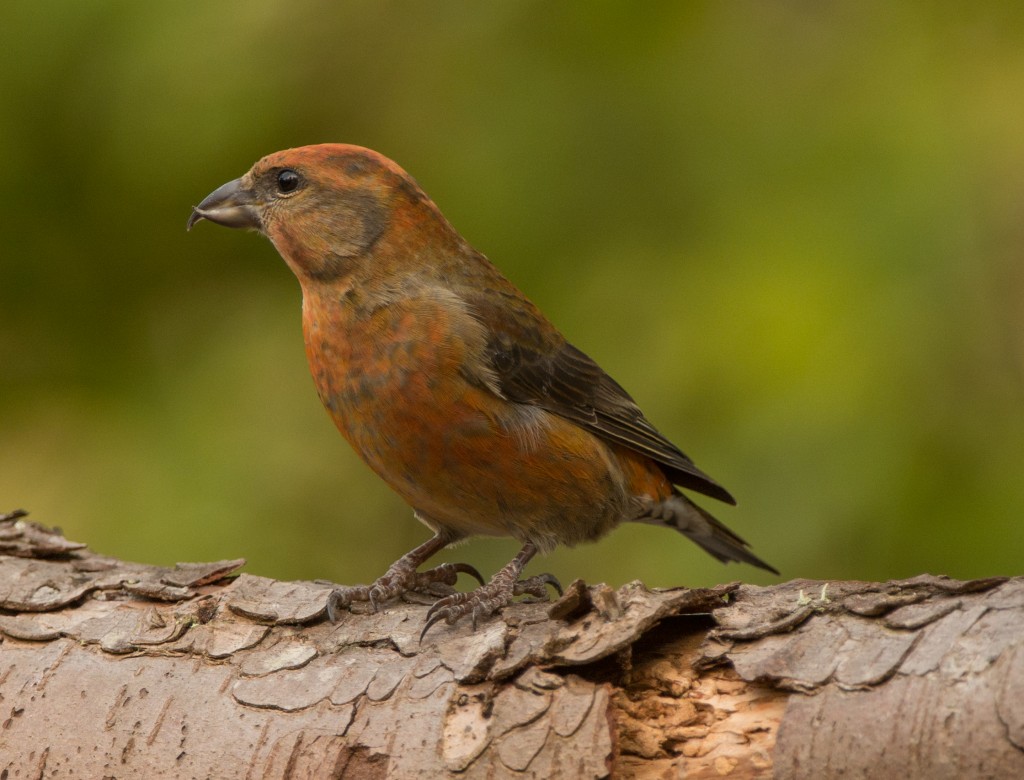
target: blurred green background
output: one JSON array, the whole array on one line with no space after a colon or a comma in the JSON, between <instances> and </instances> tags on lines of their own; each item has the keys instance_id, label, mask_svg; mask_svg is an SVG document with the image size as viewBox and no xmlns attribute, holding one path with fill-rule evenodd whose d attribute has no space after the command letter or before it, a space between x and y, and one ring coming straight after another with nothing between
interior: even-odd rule
<instances>
[{"instance_id":1,"label":"blurred green background","mask_svg":"<svg viewBox=\"0 0 1024 780\"><path fill-rule=\"evenodd\" d=\"M788 577L880 579L929 572L966 577L1024 571L1024 7L1019 4L769 3L327 2L272 0L191 4L69 1L7 4L0 52L3 248L0 264L0 510L22 507L103 553L154 563L245 556L251 572L276 577L368 581L428 533L349 450L316 399L301 343L298 284L265 239L206 225L185 233L190 206L268 152L313 142L344 141L374 147L409 170L462 233L511 277L579 345L631 391L657 426L740 498L739 508L707 505ZM559 551L530 569L618 584L639 577L654 585L703 584L737 578L772 581L752 567L724 568L681 537L649 526L630 526L593 545ZM495 571L517 548L511 540L475 540L447 555Z\"/></svg>"}]
</instances>

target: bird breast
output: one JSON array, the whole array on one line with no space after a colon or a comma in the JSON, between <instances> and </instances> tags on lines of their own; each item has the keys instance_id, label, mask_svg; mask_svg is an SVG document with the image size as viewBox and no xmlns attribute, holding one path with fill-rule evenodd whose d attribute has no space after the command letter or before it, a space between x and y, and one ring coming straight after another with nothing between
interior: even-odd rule
<instances>
[{"instance_id":1,"label":"bird breast","mask_svg":"<svg viewBox=\"0 0 1024 780\"><path fill-rule=\"evenodd\" d=\"M618 459L606 444L576 425L536 407L511 402L502 398L483 355L486 336L482 326L452 293L431 294L429 290L417 296L404 295L371 307L349 299L344 306L318 292L304 295L304 332L307 355L320 398L341 432L363 460L431 524L445 526L464 534L508 535L537 543L542 549L591 539L609 529L631 511L627 487Z\"/></svg>"}]
</instances>

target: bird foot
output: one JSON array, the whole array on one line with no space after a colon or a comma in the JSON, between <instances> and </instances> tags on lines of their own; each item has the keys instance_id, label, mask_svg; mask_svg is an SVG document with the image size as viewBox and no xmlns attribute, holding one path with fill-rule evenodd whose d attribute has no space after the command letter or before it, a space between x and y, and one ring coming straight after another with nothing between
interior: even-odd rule
<instances>
[{"instance_id":1,"label":"bird foot","mask_svg":"<svg viewBox=\"0 0 1024 780\"><path fill-rule=\"evenodd\" d=\"M474 630L479 620L489 616L508 604L517 596L528 595L543 600L547 600L547 586L551 586L561 595L562 589L557 579L552 574L542 574L519 580L515 579L517 573L506 567L498 572L490 582L468 593L458 592L446 596L437 601L427 613L426 622L420 636L421 642L431 627L442 620L450 625L467 615L471 615Z\"/></svg>"},{"instance_id":2,"label":"bird foot","mask_svg":"<svg viewBox=\"0 0 1024 780\"><path fill-rule=\"evenodd\" d=\"M417 595L430 598L453 595L453 588L460 573L469 574L483 585L484 581L479 572L469 564L457 563L445 563L419 573L412 562L403 558L392 565L385 574L370 585L341 586L332 591L327 600L327 616L331 622L337 622L340 610L359 602L368 603L373 612L378 612L382 605L396 598Z\"/></svg>"}]
</instances>

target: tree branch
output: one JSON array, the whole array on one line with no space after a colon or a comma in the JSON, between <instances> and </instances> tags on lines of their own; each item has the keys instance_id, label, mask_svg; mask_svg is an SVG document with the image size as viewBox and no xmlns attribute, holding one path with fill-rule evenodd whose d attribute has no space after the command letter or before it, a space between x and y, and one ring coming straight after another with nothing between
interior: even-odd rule
<instances>
[{"instance_id":1,"label":"tree branch","mask_svg":"<svg viewBox=\"0 0 1024 780\"><path fill-rule=\"evenodd\" d=\"M729 584L707 589L649 590L636 582L615 590L577 582L555 603L519 603L480 625L438 626L419 644L425 606L401 603L374 614L348 614L336 625L323 620L328 584L278 581L236 572L243 560L155 568L105 558L11 512L0 520L0 776L289 778L354 777L808 777L1024 777L1024 578L994 578L964 582L930 576L885 583L795 581L769 587Z\"/></svg>"}]
</instances>

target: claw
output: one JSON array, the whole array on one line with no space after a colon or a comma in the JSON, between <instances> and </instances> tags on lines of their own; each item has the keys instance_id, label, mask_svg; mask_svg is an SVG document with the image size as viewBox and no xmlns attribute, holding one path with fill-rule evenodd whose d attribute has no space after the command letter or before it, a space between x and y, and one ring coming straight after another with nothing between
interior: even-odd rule
<instances>
[{"instance_id":1,"label":"claw","mask_svg":"<svg viewBox=\"0 0 1024 780\"><path fill-rule=\"evenodd\" d=\"M339 616L338 607L347 607L345 596L340 589L334 589L328 596L326 606L327 617L331 623L336 623Z\"/></svg>"},{"instance_id":2,"label":"claw","mask_svg":"<svg viewBox=\"0 0 1024 780\"><path fill-rule=\"evenodd\" d=\"M453 622L451 608L467 602L473 594L458 592L437 601L429 608L425 618L425 624L420 635L420 644L431 627L442 621Z\"/></svg>"},{"instance_id":3,"label":"claw","mask_svg":"<svg viewBox=\"0 0 1024 780\"><path fill-rule=\"evenodd\" d=\"M536 576L535 579L542 581L553 588L559 597L563 596L563 589L557 578L549 573L545 573Z\"/></svg>"},{"instance_id":4,"label":"claw","mask_svg":"<svg viewBox=\"0 0 1024 780\"><path fill-rule=\"evenodd\" d=\"M419 643L422 645L425 636L431 627L445 618L444 614L439 611L435 614L431 615L433 608L428 612L427 619L419 637Z\"/></svg>"},{"instance_id":5,"label":"claw","mask_svg":"<svg viewBox=\"0 0 1024 780\"><path fill-rule=\"evenodd\" d=\"M475 567L464 563L443 563L430 570L414 574L415 590L422 590L431 585L438 584L449 586L455 586L459 573L465 573L475 578L482 585L486 584L483 577Z\"/></svg>"},{"instance_id":6,"label":"claw","mask_svg":"<svg viewBox=\"0 0 1024 780\"><path fill-rule=\"evenodd\" d=\"M481 586L485 585L485 580L476 568L468 564L462 563L454 563L456 564L451 564L452 570L458 573L464 573L469 575L476 579Z\"/></svg>"},{"instance_id":7,"label":"claw","mask_svg":"<svg viewBox=\"0 0 1024 780\"><path fill-rule=\"evenodd\" d=\"M547 590L547 586L550 586L561 596L563 592L559 582L553 575L545 573L527 578L516 583L513 590L513 595L517 596L528 595L541 600L546 600L548 596Z\"/></svg>"},{"instance_id":8,"label":"claw","mask_svg":"<svg viewBox=\"0 0 1024 780\"><path fill-rule=\"evenodd\" d=\"M379 612L383 604L394 597L394 591L401 587L392 583L382 584L383 577L368 588L365 595L365 600L369 602L374 613Z\"/></svg>"},{"instance_id":9,"label":"claw","mask_svg":"<svg viewBox=\"0 0 1024 780\"><path fill-rule=\"evenodd\" d=\"M472 594L462 593L460 592L441 599L434 603L429 609L425 618L429 623L436 616L441 615L442 611L451 606L457 605L467 601Z\"/></svg>"}]
</instances>

